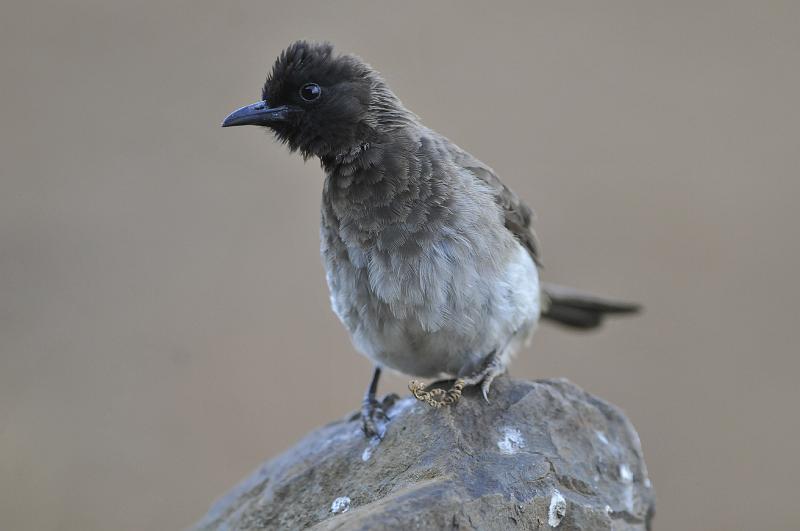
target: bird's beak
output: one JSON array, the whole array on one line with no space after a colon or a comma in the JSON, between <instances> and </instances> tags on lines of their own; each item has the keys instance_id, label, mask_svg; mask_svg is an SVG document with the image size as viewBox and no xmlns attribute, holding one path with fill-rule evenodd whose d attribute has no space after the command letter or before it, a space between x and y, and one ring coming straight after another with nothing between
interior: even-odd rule
<instances>
[{"instance_id":1,"label":"bird's beak","mask_svg":"<svg viewBox=\"0 0 800 531\"><path fill-rule=\"evenodd\" d=\"M259 125L266 126L287 120L288 116L291 111L291 107L285 106L269 107L266 101L261 101L238 109L227 116L222 123L222 127L226 127L246 125Z\"/></svg>"}]
</instances>

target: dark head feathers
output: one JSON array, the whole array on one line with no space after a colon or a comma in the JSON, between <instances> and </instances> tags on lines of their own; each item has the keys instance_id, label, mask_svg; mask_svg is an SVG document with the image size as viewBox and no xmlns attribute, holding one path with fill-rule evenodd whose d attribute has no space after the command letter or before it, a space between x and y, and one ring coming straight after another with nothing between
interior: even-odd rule
<instances>
[{"instance_id":1,"label":"dark head feathers","mask_svg":"<svg viewBox=\"0 0 800 531\"><path fill-rule=\"evenodd\" d=\"M299 150L304 157L333 155L376 140L393 128L417 119L414 115L405 109L377 72L355 55L336 55L331 44L297 41L285 49L276 60L263 88L262 97L271 107L285 105L294 109L287 121L270 125L277 138L288 145L291 150ZM319 85L321 95L315 101L306 101L299 92L308 84Z\"/></svg>"},{"instance_id":2,"label":"dark head feathers","mask_svg":"<svg viewBox=\"0 0 800 531\"><path fill-rule=\"evenodd\" d=\"M368 67L351 56L346 56L335 58L333 54L333 46L329 43L311 43L301 40L293 43L282 52L276 60L262 90L262 96L264 100L271 99L278 100L289 96L288 91L294 91L310 79L319 84L331 84L344 79L354 79L363 78L368 75Z\"/></svg>"}]
</instances>

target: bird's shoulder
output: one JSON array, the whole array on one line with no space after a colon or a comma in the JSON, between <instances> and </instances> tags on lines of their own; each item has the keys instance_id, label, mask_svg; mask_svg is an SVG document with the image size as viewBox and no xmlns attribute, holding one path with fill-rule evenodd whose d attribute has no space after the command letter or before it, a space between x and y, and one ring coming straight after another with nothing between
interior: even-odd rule
<instances>
[{"instance_id":1,"label":"bird's shoulder","mask_svg":"<svg viewBox=\"0 0 800 531\"><path fill-rule=\"evenodd\" d=\"M449 154L452 161L455 165L463 169L490 188L498 205L503 211L505 226L527 250L537 265L541 265L540 258L540 248L538 239L532 225L535 216L532 208L519 198L517 194L502 182L493 169L449 140L440 136L440 145Z\"/></svg>"}]
</instances>

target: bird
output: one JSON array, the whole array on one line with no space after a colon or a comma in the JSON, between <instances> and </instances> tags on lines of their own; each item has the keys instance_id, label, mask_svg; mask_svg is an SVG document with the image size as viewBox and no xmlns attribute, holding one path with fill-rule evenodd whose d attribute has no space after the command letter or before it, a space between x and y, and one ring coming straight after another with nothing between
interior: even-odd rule
<instances>
[{"instance_id":1,"label":"bird","mask_svg":"<svg viewBox=\"0 0 800 531\"><path fill-rule=\"evenodd\" d=\"M419 117L403 105L378 71L356 55L336 53L331 43L300 40L291 44L278 55L263 85L260 101L235 110L224 119L222 127L253 125L269 129L277 140L307 160L317 158L325 175L321 201L320 246L333 311L345 326L356 349L372 361L374 368L361 408L362 428L367 437L382 439L388 422L387 408L375 398L381 371L386 369L420 378L455 379L452 388L427 391L416 380L409 386L416 397L435 407L456 403L465 386L478 386L487 401L493 379L505 372L513 356L528 343L541 319L576 329L598 328L606 315L637 313L639 304L604 299L571 288L540 282L541 248L532 226L533 212L487 165L442 135L424 125Z\"/></svg>"}]
</instances>

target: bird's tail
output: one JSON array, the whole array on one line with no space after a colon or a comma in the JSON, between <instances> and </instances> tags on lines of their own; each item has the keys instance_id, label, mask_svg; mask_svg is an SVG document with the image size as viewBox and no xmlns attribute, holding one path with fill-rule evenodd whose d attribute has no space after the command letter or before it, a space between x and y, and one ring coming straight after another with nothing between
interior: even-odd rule
<instances>
[{"instance_id":1,"label":"bird's tail","mask_svg":"<svg viewBox=\"0 0 800 531\"><path fill-rule=\"evenodd\" d=\"M542 286L542 318L571 328L584 329L590 329L598 327L606 315L638 313L641 309L640 305L633 303L614 301L579 292L571 288L545 283Z\"/></svg>"}]
</instances>

